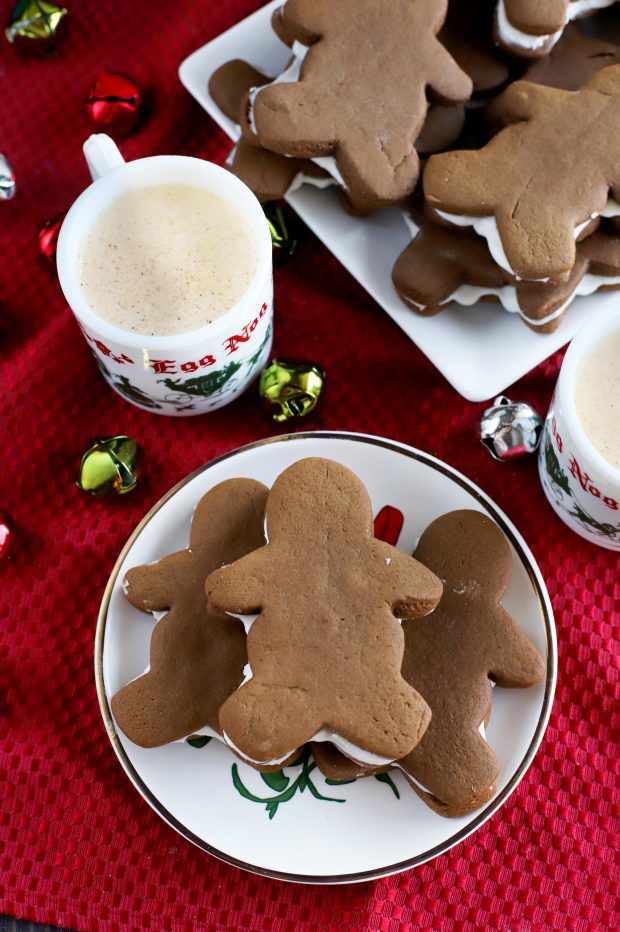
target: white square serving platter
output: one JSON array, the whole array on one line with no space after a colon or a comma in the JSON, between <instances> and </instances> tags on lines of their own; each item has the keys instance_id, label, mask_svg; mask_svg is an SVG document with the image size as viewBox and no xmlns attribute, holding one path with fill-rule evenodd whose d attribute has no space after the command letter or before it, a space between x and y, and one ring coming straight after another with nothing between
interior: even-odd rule
<instances>
[{"instance_id":1,"label":"white square serving platter","mask_svg":"<svg viewBox=\"0 0 620 932\"><path fill-rule=\"evenodd\" d=\"M307 225L431 361L462 396L471 401L484 401L498 394L568 342L591 314L618 300L614 292L576 299L555 333L539 334L530 330L516 314L510 314L494 303L479 303L471 307L450 306L435 317L418 316L402 304L391 282L391 271L395 261L410 239L399 209L384 210L368 218L353 218L342 209L335 189L321 190L305 186L288 196L287 200ZM179 73L182 83L207 112L234 141L238 138L239 130L217 107L208 90L209 77L222 63L235 58L244 59L267 74L279 74L290 56L290 51L277 37L270 27L271 15L282 0L274 0L195 52L180 65Z\"/></svg>"}]
</instances>

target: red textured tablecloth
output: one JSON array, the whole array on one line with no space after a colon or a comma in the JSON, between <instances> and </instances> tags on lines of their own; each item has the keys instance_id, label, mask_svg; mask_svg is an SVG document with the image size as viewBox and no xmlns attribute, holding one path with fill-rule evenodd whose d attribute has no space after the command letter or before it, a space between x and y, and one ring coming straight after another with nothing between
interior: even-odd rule
<instances>
[{"instance_id":1,"label":"red textured tablecloth","mask_svg":"<svg viewBox=\"0 0 620 932\"><path fill-rule=\"evenodd\" d=\"M179 152L223 161L227 140L180 86L176 67L186 55L258 7L256 0L102 2L73 0L67 38L57 56L39 62L22 58L0 37L0 148L12 160L20 189L12 202L0 204L0 376L2 388L0 506L12 512L18 532L13 558L0 565L0 912L79 929L256 929L273 930L455 928L592 930L618 927L618 853L620 789L618 783L618 630L620 619L618 556L588 544L567 530L549 509L538 483L534 459L503 466L493 462L475 436L482 406L465 402L318 242L309 235L295 256L277 269L276 352L317 359L329 372L329 389L321 415L303 426L373 432L423 448L458 468L490 494L517 524L540 562L554 604L559 640L559 680L550 726L532 767L505 806L477 834L433 862L394 878L342 888L298 887L245 874L200 852L169 829L138 796L116 760L100 719L93 678L93 640L98 604L118 552L139 519L177 480L218 454L279 431L264 420L253 391L230 407L199 419L166 419L135 409L105 386L62 298L53 266L38 257L36 235L40 220L67 208L88 181L80 146L90 130L82 103L98 70L125 70L148 91L150 116L121 149L127 157ZM80 456L90 436L121 432L137 437L147 452L150 479L142 492L119 502L103 504L79 494L73 482ZM557 355L510 390L545 410L549 401L561 357ZM6 18L13 3L1 3L0 14Z\"/></svg>"}]
</instances>

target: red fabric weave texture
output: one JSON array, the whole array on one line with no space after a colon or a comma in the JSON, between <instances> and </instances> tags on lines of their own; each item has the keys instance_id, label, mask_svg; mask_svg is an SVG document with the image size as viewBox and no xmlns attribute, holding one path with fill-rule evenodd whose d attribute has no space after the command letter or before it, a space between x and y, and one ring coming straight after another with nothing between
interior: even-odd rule
<instances>
[{"instance_id":1,"label":"red fabric weave texture","mask_svg":"<svg viewBox=\"0 0 620 932\"><path fill-rule=\"evenodd\" d=\"M185 56L260 6L255 0L70 2L69 30L60 52L45 61L27 60L0 39L2 84L0 149L10 157L20 186L14 201L0 204L0 377L2 385L0 507L11 511L17 527L13 557L0 565L0 912L77 929L255 929L288 932L340 929L555 929L588 930L618 927L620 792L618 777L618 631L620 619L618 556L580 540L553 515L539 486L534 458L505 465L494 463L476 438L481 406L465 402L318 241L308 234L295 255L276 269L276 353L319 361L329 373L324 407L302 428L354 430L383 435L427 450L461 470L490 494L517 524L539 561L554 603L559 641L559 681L550 726L532 767L508 803L477 834L433 862L394 878L340 888L298 887L245 874L205 855L180 838L139 798L116 760L100 720L93 678L93 637L99 601L117 554L139 519L175 482L214 457L250 441L285 431L266 420L253 390L233 406L202 418L173 420L140 411L119 398L104 384L60 292L53 267L37 255L38 223L67 208L88 182L80 147L90 128L83 101L100 70L126 71L144 88L150 112L137 131L120 146L127 158L163 153L191 154L223 162L228 142L177 81L177 66ZM142 491L120 502L99 503L79 493L72 480L89 437L120 432L135 436L146 449L150 476ZM559 353L509 390L545 411L552 392L561 358ZM5 20L13 2L0 5Z\"/></svg>"}]
</instances>

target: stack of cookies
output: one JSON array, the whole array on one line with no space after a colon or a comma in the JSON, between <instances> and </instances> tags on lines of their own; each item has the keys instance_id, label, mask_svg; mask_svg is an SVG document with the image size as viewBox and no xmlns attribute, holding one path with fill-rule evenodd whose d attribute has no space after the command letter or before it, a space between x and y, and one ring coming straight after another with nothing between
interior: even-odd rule
<instances>
[{"instance_id":1,"label":"stack of cookies","mask_svg":"<svg viewBox=\"0 0 620 932\"><path fill-rule=\"evenodd\" d=\"M481 299L496 301L540 333L555 329L575 296L620 287L620 256L617 151L619 139L620 52L615 46L582 35L573 21L612 5L615 0L558 0L552 3L533 3L529 0L482 0L475 4L444 0L289 0L273 14L272 28L292 52L283 74L268 77L243 61L228 62L213 74L208 89L220 109L240 125L240 139L229 158L229 165L263 201L276 200L305 184L338 188L345 209L362 216L385 207L401 206L413 240L395 263L392 280L403 301L416 312L430 316L452 302L467 306Z\"/></svg>"},{"instance_id":2,"label":"stack of cookies","mask_svg":"<svg viewBox=\"0 0 620 932\"><path fill-rule=\"evenodd\" d=\"M337 462L315 458L298 461L278 477L271 491L253 480L232 479L214 488L199 503L192 522L189 548L128 572L124 589L131 604L144 611L162 613L153 630L149 669L114 695L111 707L118 725L133 742L151 748L202 732L222 739L236 756L262 772L277 770L293 761L309 742L319 769L330 779L349 779L398 767L419 796L438 813L460 816L484 804L494 794L499 764L483 734L491 709L491 687L526 687L543 678L546 664L500 602L510 579L512 558L505 538L493 521L477 511L454 511L434 521L423 534L413 557L375 536L369 493L356 475Z\"/></svg>"}]
</instances>

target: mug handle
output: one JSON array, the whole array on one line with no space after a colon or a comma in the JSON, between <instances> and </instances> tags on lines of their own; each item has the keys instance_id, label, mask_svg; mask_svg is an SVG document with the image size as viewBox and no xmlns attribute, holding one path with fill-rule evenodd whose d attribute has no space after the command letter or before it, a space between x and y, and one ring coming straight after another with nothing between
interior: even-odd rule
<instances>
[{"instance_id":1,"label":"mug handle","mask_svg":"<svg viewBox=\"0 0 620 932\"><path fill-rule=\"evenodd\" d=\"M106 134L93 134L86 141L83 146L84 155L93 181L97 180L111 171L126 163L112 138Z\"/></svg>"}]
</instances>

